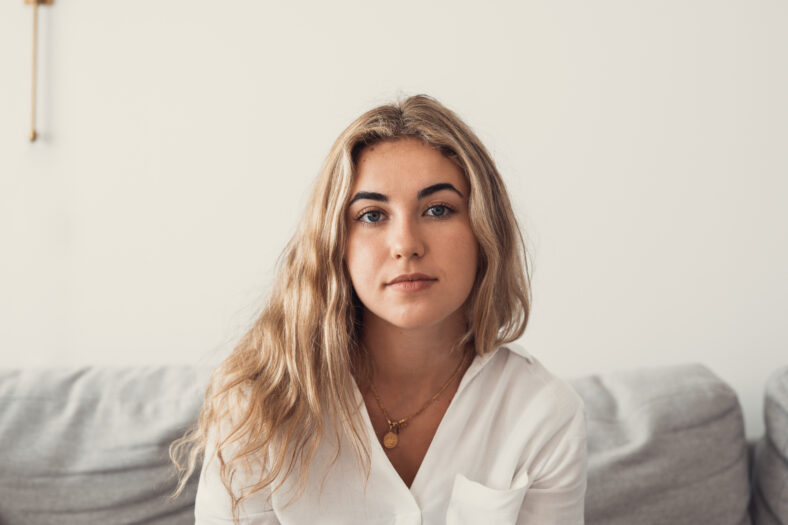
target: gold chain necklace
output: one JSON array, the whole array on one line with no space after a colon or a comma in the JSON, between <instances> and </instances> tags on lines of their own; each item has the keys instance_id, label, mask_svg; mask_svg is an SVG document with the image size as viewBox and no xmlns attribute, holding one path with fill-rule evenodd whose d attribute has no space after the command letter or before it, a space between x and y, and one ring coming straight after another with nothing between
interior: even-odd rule
<instances>
[{"instance_id":1,"label":"gold chain necklace","mask_svg":"<svg viewBox=\"0 0 788 525\"><path fill-rule=\"evenodd\" d=\"M393 421L389 416L381 401L370 375L368 377L371 389L378 405L387 421L390 430L383 436L383 445L388 449L392 449L396 447L399 441L398 437L399 431L407 425L409 420L421 414L428 406L432 404L454 379L461 369L467 358L466 354L462 359L454 372L437 393L432 396L417 412L407 417Z\"/></svg>"}]
</instances>

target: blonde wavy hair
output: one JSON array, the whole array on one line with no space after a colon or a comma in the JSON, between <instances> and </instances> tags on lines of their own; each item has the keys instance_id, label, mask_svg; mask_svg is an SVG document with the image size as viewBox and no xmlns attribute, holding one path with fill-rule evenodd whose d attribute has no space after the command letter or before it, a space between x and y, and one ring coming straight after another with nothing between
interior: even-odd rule
<instances>
[{"instance_id":1,"label":"blonde wavy hair","mask_svg":"<svg viewBox=\"0 0 788 525\"><path fill-rule=\"evenodd\" d=\"M473 289L466 303L467 329L455 346L471 348L480 356L523 335L529 316L531 300L527 257L523 238L501 177L491 157L479 138L456 114L429 96L417 95L367 111L346 128L335 141L319 173L299 227L278 259L275 284L260 314L226 360L213 372L197 423L169 447L179 480L171 499L180 494L206 452L213 449L220 465L220 477L230 496L234 521L238 523L240 502L263 489L274 493L295 470L299 497L306 487L309 470L296 465L309 465L328 428L332 428L336 444L344 431L368 477L370 468L369 446L354 392L354 371L365 359L360 345L363 307L353 289L344 260L347 228L346 211L354 179L356 162L362 150L373 143L416 137L459 165L470 184L469 207L470 223L479 245L478 269ZM258 481L236 494L232 487L234 476L251 471L254 464L261 470Z\"/></svg>"}]
</instances>

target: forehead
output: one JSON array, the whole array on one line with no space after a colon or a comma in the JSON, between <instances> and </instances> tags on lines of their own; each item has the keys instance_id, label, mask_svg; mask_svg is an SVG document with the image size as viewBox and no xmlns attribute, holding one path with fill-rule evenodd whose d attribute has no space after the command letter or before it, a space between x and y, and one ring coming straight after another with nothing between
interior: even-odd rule
<instances>
[{"instance_id":1,"label":"forehead","mask_svg":"<svg viewBox=\"0 0 788 525\"><path fill-rule=\"evenodd\" d=\"M464 194L468 196L468 184L462 170L457 164L434 148L415 138L406 138L380 142L367 147L360 153L356 167L356 176L352 190L387 190L392 194L403 191L411 192L438 182L447 182L452 184Z\"/></svg>"}]
</instances>

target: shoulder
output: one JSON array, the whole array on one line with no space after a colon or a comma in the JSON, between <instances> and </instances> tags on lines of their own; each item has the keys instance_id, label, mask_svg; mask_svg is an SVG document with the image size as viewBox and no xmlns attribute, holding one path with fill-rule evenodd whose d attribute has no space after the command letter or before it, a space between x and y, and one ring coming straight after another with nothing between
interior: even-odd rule
<instances>
[{"instance_id":1,"label":"shoulder","mask_svg":"<svg viewBox=\"0 0 788 525\"><path fill-rule=\"evenodd\" d=\"M487 376L481 381L490 387L494 382L500 390L500 395L514 404L521 416L533 422L540 421L561 425L584 416L584 404L582 399L566 380L558 376L545 367L541 361L519 344L510 343L499 348L480 375Z\"/></svg>"},{"instance_id":2,"label":"shoulder","mask_svg":"<svg viewBox=\"0 0 788 525\"><path fill-rule=\"evenodd\" d=\"M582 404L582 399L579 395L570 385L568 381L558 376L543 365L541 361L518 343L510 343L498 349L502 363L500 371L512 380L512 387L531 391L536 390L544 390L548 391L562 402L571 405Z\"/></svg>"},{"instance_id":3,"label":"shoulder","mask_svg":"<svg viewBox=\"0 0 788 525\"><path fill-rule=\"evenodd\" d=\"M260 459L249 454L239 457L242 442L222 442L236 430L235 412L228 410L225 417L209 425L206 431L205 449L195 499L195 513L196 523L230 523L232 519L232 509L233 499L238 498L256 484L255 480L262 479L264 473ZM264 516L273 516L270 487L254 490L240 503L241 523L251 523L245 520L251 517L260 519ZM222 469L223 463L228 465L229 469L223 478Z\"/></svg>"}]
</instances>

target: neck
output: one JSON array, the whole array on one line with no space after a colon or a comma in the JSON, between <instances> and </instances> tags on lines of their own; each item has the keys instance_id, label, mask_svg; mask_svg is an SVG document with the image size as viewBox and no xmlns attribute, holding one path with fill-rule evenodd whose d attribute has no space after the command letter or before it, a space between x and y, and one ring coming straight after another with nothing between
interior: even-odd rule
<instances>
[{"instance_id":1,"label":"neck","mask_svg":"<svg viewBox=\"0 0 788 525\"><path fill-rule=\"evenodd\" d=\"M364 317L364 329L361 341L369 359L372 380L377 390L395 404L427 399L438 391L452 375L463 360L468 348L451 350L464 331L464 321L461 314L455 315L434 326L409 329L397 327L366 311ZM366 386L367 377L358 377L359 383ZM464 371L460 370L454 380L457 384ZM470 360L466 358L464 367L469 366Z\"/></svg>"}]
</instances>

